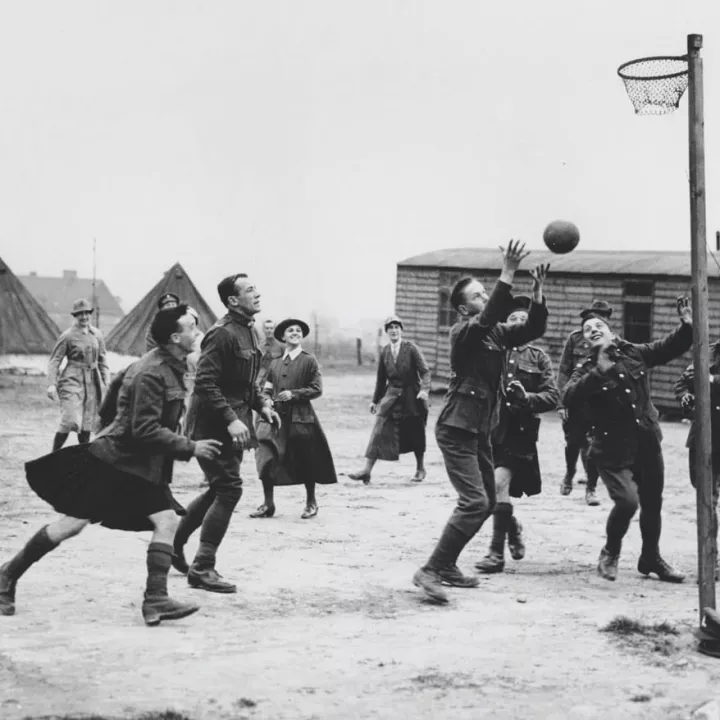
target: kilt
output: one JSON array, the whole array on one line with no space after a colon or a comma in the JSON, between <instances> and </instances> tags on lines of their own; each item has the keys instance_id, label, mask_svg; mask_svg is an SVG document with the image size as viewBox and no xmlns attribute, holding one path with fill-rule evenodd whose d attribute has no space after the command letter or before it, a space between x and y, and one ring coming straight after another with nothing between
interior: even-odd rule
<instances>
[{"instance_id":1,"label":"kilt","mask_svg":"<svg viewBox=\"0 0 720 720\"><path fill-rule=\"evenodd\" d=\"M519 498L525 495L530 496L539 494L542 489L541 476L537 451L529 457L525 454L516 454L510 449L502 445L493 445L493 462L495 468L502 467L511 470L511 480L509 494L513 497Z\"/></svg>"},{"instance_id":2,"label":"kilt","mask_svg":"<svg viewBox=\"0 0 720 720\"><path fill-rule=\"evenodd\" d=\"M66 447L25 464L27 481L34 492L61 514L80 519L86 519L112 529L131 531L145 531L154 529L149 516L159 512L172 509L179 515L186 515L185 510L174 498L167 484L156 485L138 476L118 470L94 456L89 450L90 444L80 444Z\"/></svg>"}]
</instances>

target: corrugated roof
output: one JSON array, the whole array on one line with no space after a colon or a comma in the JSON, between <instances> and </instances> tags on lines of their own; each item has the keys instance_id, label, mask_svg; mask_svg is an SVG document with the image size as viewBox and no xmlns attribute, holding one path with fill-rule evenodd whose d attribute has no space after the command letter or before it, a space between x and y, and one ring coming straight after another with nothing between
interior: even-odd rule
<instances>
[{"instance_id":1,"label":"corrugated roof","mask_svg":"<svg viewBox=\"0 0 720 720\"><path fill-rule=\"evenodd\" d=\"M605 274L681 276L691 276L691 263L690 252L618 251L585 251L577 250L565 255L556 255L546 250L540 251L534 249L523 265L526 269L540 262L550 262L552 273ZM398 267L424 267L475 270L501 270L502 258L499 248L457 248L434 251L411 257L398 263ZM717 277L720 273L714 259L708 251L708 275Z\"/></svg>"}]
</instances>

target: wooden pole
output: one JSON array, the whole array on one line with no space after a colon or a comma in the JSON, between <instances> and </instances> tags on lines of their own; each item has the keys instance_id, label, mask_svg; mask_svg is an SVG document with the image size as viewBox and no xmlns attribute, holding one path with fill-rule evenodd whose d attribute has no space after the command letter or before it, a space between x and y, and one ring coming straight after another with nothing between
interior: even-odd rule
<instances>
[{"instance_id":1,"label":"wooden pole","mask_svg":"<svg viewBox=\"0 0 720 720\"><path fill-rule=\"evenodd\" d=\"M358 366L362 366L362 342L361 338L356 338L356 348L357 362Z\"/></svg>"},{"instance_id":2,"label":"wooden pole","mask_svg":"<svg viewBox=\"0 0 720 720\"><path fill-rule=\"evenodd\" d=\"M703 64L700 53L703 43L702 35L690 34L687 38L689 82L689 166L691 225L691 262L693 283L692 302L694 332L693 359L695 382L695 419L696 430L694 471L696 479L699 595L699 610L701 623L705 607L716 608L715 583L716 545L713 515L712 488L710 387L709 380L709 337L706 220L704 129Z\"/></svg>"}]
</instances>

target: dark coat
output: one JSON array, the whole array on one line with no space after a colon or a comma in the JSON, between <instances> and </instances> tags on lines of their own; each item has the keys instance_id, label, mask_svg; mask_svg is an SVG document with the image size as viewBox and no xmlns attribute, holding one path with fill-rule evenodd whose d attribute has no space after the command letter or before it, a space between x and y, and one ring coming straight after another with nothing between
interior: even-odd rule
<instances>
[{"instance_id":1,"label":"dark coat","mask_svg":"<svg viewBox=\"0 0 720 720\"><path fill-rule=\"evenodd\" d=\"M591 347L588 341L584 340L582 329L578 329L570 333L567 338L564 346L558 368L557 383L558 390L561 391L566 385L575 369L583 364L591 352Z\"/></svg>"},{"instance_id":2,"label":"dark coat","mask_svg":"<svg viewBox=\"0 0 720 720\"><path fill-rule=\"evenodd\" d=\"M336 483L337 479L332 457L325 435L310 401L322 396L322 378L316 358L303 350L295 359L276 358L270 363L263 390L268 401L272 400L282 422L279 430L260 417L257 426L258 448L255 455L258 474L261 479L272 478L275 485L303 484L307 480L322 484ZM283 390L290 390L293 396L289 401L279 402L276 398Z\"/></svg>"},{"instance_id":3,"label":"dark coat","mask_svg":"<svg viewBox=\"0 0 720 720\"><path fill-rule=\"evenodd\" d=\"M452 375L437 423L458 428L477 434L489 434L497 420L496 413L501 381L505 368L507 349L526 344L543 335L546 328L548 314L545 305L532 302L526 323L520 326L512 326L499 322L506 317L512 305L512 298L509 285L498 280L482 313L470 318L465 318L452 327L450 333L451 354L450 358Z\"/></svg>"},{"instance_id":4,"label":"dark coat","mask_svg":"<svg viewBox=\"0 0 720 720\"><path fill-rule=\"evenodd\" d=\"M193 393L188 410L187 429L188 436L194 439L213 438L229 443L231 439L226 429L234 420L239 419L254 433L252 418L252 409L260 411L266 404L255 384L260 365L261 357L258 334L252 322L238 313L228 312L211 327L203 338Z\"/></svg>"},{"instance_id":5,"label":"dark coat","mask_svg":"<svg viewBox=\"0 0 720 720\"><path fill-rule=\"evenodd\" d=\"M376 406L376 415L381 416L390 415L395 405L399 406L401 417L421 416L427 414L427 405L417 398L418 393L423 390L429 393L431 376L429 368L419 348L413 342L401 341L396 361L393 357L390 343L383 348L379 359L375 387L372 401Z\"/></svg>"},{"instance_id":6,"label":"dark coat","mask_svg":"<svg viewBox=\"0 0 720 720\"><path fill-rule=\"evenodd\" d=\"M720 462L720 342L715 342L710 349L710 373L712 380L710 387L711 411L711 431L713 464ZM695 395L694 367L690 364L677 381L675 387L675 393L678 400L688 393ZM696 424L693 416L691 422L686 447L690 448L694 446L696 431Z\"/></svg>"},{"instance_id":7,"label":"dark coat","mask_svg":"<svg viewBox=\"0 0 720 720\"><path fill-rule=\"evenodd\" d=\"M543 350L531 345L512 349L507 355L507 364L501 387L503 394L499 409L498 423L491 434L495 464L509 467L512 471L510 494L516 497L538 494L541 490L541 477L537 449L540 421L538 414L556 409L559 395L555 382L551 360ZM522 402L507 388L512 381L519 381L527 393L527 398Z\"/></svg>"},{"instance_id":8,"label":"dark coat","mask_svg":"<svg viewBox=\"0 0 720 720\"><path fill-rule=\"evenodd\" d=\"M195 443L177 432L183 411L186 392L183 379L187 366L162 348L157 348L142 357L116 376L107 394L101 413L105 421L112 419L90 444L89 451L95 456L118 470L136 475L155 484L170 483L172 479L173 459L189 460L193 455Z\"/></svg>"},{"instance_id":9,"label":"dark coat","mask_svg":"<svg viewBox=\"0 0 720 720\"><path fill-rule=\"evenodd\" d=\"M615 364L604 374L597 366L597 348L580 367L576 369L561 394L561 401L570 411L585 410L592 426L589 455L602 467L615 468L632 467L638 450L641 432L653 433L659 442L662 438L658 413L651 401L648 370L656 366L667 364L688 350L692 342L692 326L683 322L678 329L664 338L651 343L635 344L619 340L610 348L610 355Z\"/></svg>"}]
</instances>

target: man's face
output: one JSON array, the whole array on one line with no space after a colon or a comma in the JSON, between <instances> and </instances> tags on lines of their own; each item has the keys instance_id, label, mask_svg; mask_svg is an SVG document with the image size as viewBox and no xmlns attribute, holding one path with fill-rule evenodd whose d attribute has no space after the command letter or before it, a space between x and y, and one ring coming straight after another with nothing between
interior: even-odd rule
<instances>
[{"instance_id":1,"label":"man's face","mask_svg":"<svg viewBox=\"0 0 720 720\"><path fill-rule=\"evenodd\" d=\"M527 321L529 313L525 310L516 310L511 313L506 320L506 324L514 326L524 325Z\"/></svg>"},{"instance_id":2,"label":"man's face","mask_svg":"<svg viewBox=\"0 0 720 720\"><path fill-rule=\"evenodd\" d=\"M285 330L283 336L283 340L285 344L291 347L295 347L300 344L303 338L302 330L299 325L290 325Z\"/></svg>"},{"instance_id":3,"label":"man's face","mask_svg":"<svg viewBox=\"0 0 720 720\"><path fill-rule=\"evenodd\" d=\"M401 338L402 334L402 330L401 326L397 323L392 322L386 327L386 332L391 342L398 342Z\"/></svg>"},{"instance_id":4,"label":"man's face","mask_svg":"<svg viewBox=\"0 0 720 720\"><path fill-rule=\"evenodd\" d=\"M75 314L75 317L79 326L84 328L89 326L91 321L92 311L82 311Z\"/></svg>"},{"instance_id":5,"label":"man's face","mask_svg":"<svg viewBox=\"0 0 720 720\"><path fill-rule=\"evenodd\" d=\"M477 280L473 280L464 288L465 302L459 306L461 314L472 316L479 314L483 311L489 299L488 295L483 284Z\"/></svg>"},{"instance_id":6,"label":"man's face","mask_svg":"<svg viewBox=\"0 0 720 720\"><path fill-rule=\"evenodd\" d=\"M260 311L260 295L255 286L249 278L238 278L235 282L235 295L231 296L228 301L230 305L242 313L248 316L253 316Z\"/></svg>"},{"instance_id":7,"label":"man's face","mask_svg":"<svg viewBox=\"0 0 720 720\"><path fill-rule=\"evenodd\" d=\"M193 349L194 343L197 336L197 323L195 318L191 313L187 313L179 319L177 324L178 330L170 338L186 353L190 353Z\"/></svg>"},{"instance_id":8,"label":"man's face","mask_svg":"<svg viewBox=\"0 0 720 720\"><path fill-rule=\"evenodd\" d=\"M268 338L274 337L273 336L275 328L275 323L271 320L266 320L263 325L264 334Z\"/></svg>"},{"instance_id":9,"label":"man's face","mask_svg":"<svg viewBox=\"0 0 720 720\"><path fill-rule=\"evenodd\" d=\"M178 302L172 298L168 298L163 301L161 305L160 310L164 310L176 307L178 306Z\"/></svg>"},{"instance_id":10,"label":"man's face","mask_svg":"<svg viewBox=\"0 0 720 720\"><path fill-rule=\"evenodd\" d=\"M606 322L599 318L590 318L583 323L583 338L589 343L591 347L608 347L613 342L613 335L609 327Z\"/></svg>"}]
</instances>

